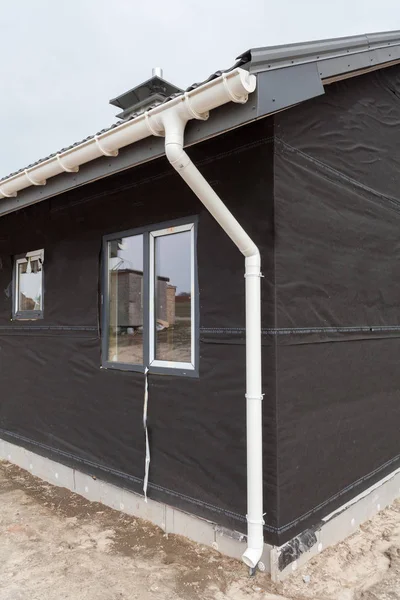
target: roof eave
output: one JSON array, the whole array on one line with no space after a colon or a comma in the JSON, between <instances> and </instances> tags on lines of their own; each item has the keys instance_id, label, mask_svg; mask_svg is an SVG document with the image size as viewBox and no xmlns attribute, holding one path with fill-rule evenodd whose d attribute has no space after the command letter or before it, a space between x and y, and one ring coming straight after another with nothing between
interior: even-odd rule
<instances>
[{"instance_id":1,"label":"roof eave","mask_svg":"<svg viewBox=\"0 0 400 600\"><path fill-rule=\"evenodd\" d=\"M373 34L268 48L252 49L240 56L238 65L258 76L257 94L252 94L247 104L241 105L229 104L213 111L209 120L201 123L193 122L188 124L185 141L188 147L295 105L324 93L324 85L337 81L400 63L400 31ZM162 140L154 138L128 146L115 158L103 157L84 165L78 173L66 173L49 180L46 186L34 186L22 191L16 198L3 198L0 203L0 216L60 194L163 156L164 148ZM207 81L220 74L216 72Z\"/></svg>"}]
</instances>

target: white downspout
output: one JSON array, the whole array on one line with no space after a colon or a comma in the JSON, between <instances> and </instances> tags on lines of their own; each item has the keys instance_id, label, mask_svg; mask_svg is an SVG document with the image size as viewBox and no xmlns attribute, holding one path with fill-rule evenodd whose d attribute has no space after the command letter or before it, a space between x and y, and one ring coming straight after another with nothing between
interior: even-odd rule
<instances>
[{"instance_id":1,"label":"white downspout","mask_svg":"<svg viewBox=\"0 0 400 600\"><path fill-rule=\"evenodd\" d=\"M247 442L247 540L248 546L242 557L246 565L254 570L262 556L264 543L263 532L263 495L262 440L262 374L261 351L261 262L258 248L199 171L184 150L184 131L188 119L184 109L165 112L160 119L165 137L165 152L170 163L209 211L245 257L246 330L246 414Z\"/></svg>"}]
</instances>

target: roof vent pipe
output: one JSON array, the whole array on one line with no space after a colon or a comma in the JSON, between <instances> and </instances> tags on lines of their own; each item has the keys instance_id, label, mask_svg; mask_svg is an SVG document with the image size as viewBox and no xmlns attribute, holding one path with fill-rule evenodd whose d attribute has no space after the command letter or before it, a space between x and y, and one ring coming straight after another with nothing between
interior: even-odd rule
<instances>
[{"instance_id":1,"label":"roof vent pipe","mask_svg":"<svg viewBox=\"0 0 400 600\"><path fill-rule=\"evenodd\" d=\"M124 120L131 119L132 117L150 110L156 106L163 103L169 98L179 94L183 94L183 90L173 84L164 80L162 67L154 67L152 70L152 77L146 81L123 93L110 101L111 104L123 110L115 116Z\"/></svg>"}]
</instances>

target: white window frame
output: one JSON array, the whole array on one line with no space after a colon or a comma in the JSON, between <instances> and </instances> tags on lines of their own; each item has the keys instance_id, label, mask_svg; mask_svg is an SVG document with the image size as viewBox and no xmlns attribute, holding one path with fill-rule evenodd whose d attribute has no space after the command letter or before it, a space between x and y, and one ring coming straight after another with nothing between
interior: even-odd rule
<instances>
[{"instance_id":1,"label":"white window frame","mask_svg":"<svg viewBox=\"0 0 400 600\"><path fill-rule=\"evenodd\" d=\"M149 319L148 323L149 331L149 365L153 367L163 367L171 369L195 370L195 327L196 323L195 314L195 275L194 230L194 223L182 225L149 232L149 274L150 278L149 285ZM155 277L156 273L155 266L155 244L156 238L180 233L190 231L191 247L190 245L191 259L191 290L191 363L172 361L158 360L155 358L156 346L156 339L155 288Z\"/></svg>"},{"instance_id":2,"label":"white window frame","mask_svg":"<svg viewBox=\"0 0 400 600\"><path fill-rule=\"evenodd\" d=\"M44 262L44 249L30 251L23 255L16 256L14 262L13 293L13 319L24 320L34 320L43 318L44 306L44 275L43 277L44 270L43 266ZM38 260L41 264L41 305L39 310L21 310L19 306L20 277L19 266L26 263L31 259Z\"/></svg>"}]
</instances>

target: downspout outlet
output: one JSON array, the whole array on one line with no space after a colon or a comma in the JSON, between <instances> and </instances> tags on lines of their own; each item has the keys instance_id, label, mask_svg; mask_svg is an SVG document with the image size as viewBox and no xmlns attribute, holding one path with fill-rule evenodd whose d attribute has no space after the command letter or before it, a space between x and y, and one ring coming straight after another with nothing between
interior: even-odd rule
<instances>
[{"instance_id":1,"label":"downspout outlet","mask_svg":"<svg viewBox=\"0 0 400 600\"><path fill-rule=\"evenodd\" d=\"M263 552L263 548L254 548L248 547L242 556L243 561L249 568L254 569L256 568L261 558Z\"/></svg>"}]
</instances>

